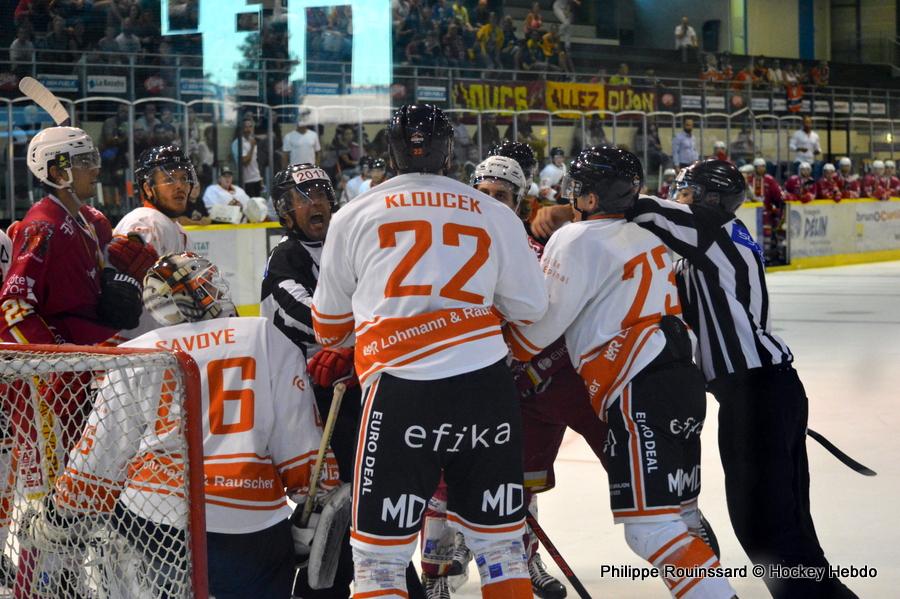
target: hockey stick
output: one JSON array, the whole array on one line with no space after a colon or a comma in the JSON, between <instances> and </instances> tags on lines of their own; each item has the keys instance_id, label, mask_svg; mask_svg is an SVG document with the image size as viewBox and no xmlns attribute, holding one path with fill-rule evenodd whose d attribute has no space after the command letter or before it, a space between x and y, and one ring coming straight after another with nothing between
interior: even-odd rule
<instances>
[{"instance_id":1,"label":"hockey stick","mask_svg":"<svg viewBox=\"0 0 900 599\"><path fill-rule=\"evenodd\" d=\"M526 522L544 546L578 594L583 599L591 599L591 596L583 585L574 573L572 569L564 559L549 538L534 516L529 512L526 516Z\"/></svg>"},{"instance_id":2,"label":"hockey stick","mask_svg":"<svg viewBox=\"0 0 900 599\"><path fill-rule=\"evenodd\" d=\"M815 440L825 448L829 452L841 462L856 472L865 476L877 476L876 472L856 461L847 455L821 434L810 428L807 428L807 435Z\"/></svg>"},{"instance_id":3,"label":"hockey stick","mask_svg":"<svg viewBox=\"0 0 900 599\"><path fill-rule=\"evenodd\" d=\"M300 521L302 527L306 526L312 513L318 485L325 459L325 455L329 446L338 413L346 387L345 382L337 382L334 387L333 398L323 430L320 444L310 481L309 492ZM340 381L349 379L352 375L352 374Z\"/></svg>"},{"instance_id":4,"label":"hockey stick","mask_svg":"<svg viewBox=\"0 0 900 599\"><path fill-rule=\"evenodd\" d=\"M19 84L20 91L46 111L53 119L57 126L69 126L71 122L69 113L53 93L47 89L44 85L34 78L26 76L22 78Z\"/></svg>"}]
</instances>

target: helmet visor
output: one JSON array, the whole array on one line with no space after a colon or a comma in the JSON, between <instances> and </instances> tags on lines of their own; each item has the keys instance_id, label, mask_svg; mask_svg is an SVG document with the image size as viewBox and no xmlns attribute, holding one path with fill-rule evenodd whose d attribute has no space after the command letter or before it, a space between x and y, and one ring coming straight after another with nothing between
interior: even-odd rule
<instances>
[{"instance_id":1,"label":"helmet visor","mask_svg":"<svg viewBox=\"0 0 900 599\"><path fill-rule=\"evenodd\" d=\"M163 165L155 168L152 173L150 181L152 185L164 187L179 184L183 184L193 188L197 183L197 176L193 165ZM162 176L157 177L155 173L161 173Z\"/></svg>"},{"instance_id":2,"label":"helmet visor","mask_svg":"<svg viewBox=\"0 0 900 599\"><path fill-rule=\"evenodd\" d=\"M303 204L327 204L332 207L336 204L336 200L333 187L329 182L318 180L312 180L297 184L294 188L298 193L297 196Z\"/></svg>"},{"instance_id":3,"label":"helmet visor","mask_svg":"<svg viewBox=\"0 0 900 599\"><path fill-rule=\"evenodd\" d=\"M582 190L582 183L567 174L563 178L560 185L560 196L562 200L573 204L581 194Z\"/></svg>"},{"instance_id":4,"label":"helmet visor","mask_svg":"<svg viewBox=\"0 0 900 599\"><path fill-rule=\"evenodd\" d=\"M72 156L70 162L72 168L89 170L92 169L100 168L101 162L99 152L95 149L92 150Z\"/></svg>"}]
</instances>

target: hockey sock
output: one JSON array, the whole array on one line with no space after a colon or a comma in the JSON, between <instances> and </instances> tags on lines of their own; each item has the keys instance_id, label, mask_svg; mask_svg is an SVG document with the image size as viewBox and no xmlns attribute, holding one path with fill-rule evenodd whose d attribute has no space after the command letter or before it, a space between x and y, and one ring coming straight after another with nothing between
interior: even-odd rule
<instances>
[{"instance_id":1,"label":"hockey sock","mask_svg":"<svg viewBox=\"0 0 900 599\"><path fill-rule=\"evenodd\" d=\"M481 580L482 598L487 599L530 599L533 595L522 542L519 538L498 540L472 537L466 537L470 548L474 553Z\"/></svg>"},{"instance_id":2,"label":"hockey sock","mask_svg":"<svg viewBox=\"0 0 900 599\"><path fill-rule=\"evenodd\" d=\"M408 599L408 595L406 583L406 570L408 562L408 554L405 547L401 547L399 552L381 552L377 553L362 550L354 546L352 549L354 566L354 598L390 597Z\"/></svg>"},{"instance_id":3,"label":"hockey sock","mask_svg":"<svg viewBox=\"0 0 900 599\"><path fill-rule=\"evenodd\" d=\"M719 545L715 534L710 524L704 517L698 506L697 499L681 506L681 518L688 528L691 534L700 538L711 548L717 557L721 556Z\"/></svg>"},{"instance_id":4,"label":"hockey sock","mask_svg":"<svg viewBox=\"0 0 900 599\"><path fill-rule=\"evenodd\" d=\"M523 538L524 547L526 552L527 560L531 560L536 555L539 548L539 540L528 525L526 523L526 529ZM526 490L526 504L528 510L537 521L538 515L538 510L537 495Z\"/></svg>"},{"instance_id":5,"label":"hockey sock","mask_svg":"<svg viewBox=\"0 0 900 599\"><path fill-rule=\"evenodd\" d=\"M446 515L447 504L446 499L446 486L441 485L430 500L424 514L424 523L421 534L421 564L422 572L433 577L446 575L451 565L455 546L455 530L447 524Z\"/></svg>"},{"instance_id":6,"label":"hockey sock","mask_svg":"<svg viewBox=\"0 0 900 599\"><path fill-rule=\"evenodd\" d=\"M717 567L721 564L709 546L699 538L690 534L684 522L680 519L674 521L646 523L625 523L626 542L633 551L660 569L663 580L673 596L682 599L720 599L733 597L736 593L726 578L706 578L699 569Z\"/></svg>"}]
</instances>

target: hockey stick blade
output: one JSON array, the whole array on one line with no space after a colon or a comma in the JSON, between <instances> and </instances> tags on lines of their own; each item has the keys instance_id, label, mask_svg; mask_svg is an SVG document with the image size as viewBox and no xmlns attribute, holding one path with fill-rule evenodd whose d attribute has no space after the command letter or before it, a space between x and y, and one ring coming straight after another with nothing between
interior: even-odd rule
<instances>
[{"instance_id":1,"label":"hockey stick blade","mask_svg":"<svg viewBox=\"0 0 900 599\"><path fill-rule=\"evenodd\" d=\"M55 95L36 79L27 76L22 78L19 84L19 88L21 92L37 104L51 116L57 126L68 126L71 122L69 113Z\"/></svg>"},{"instance_id":2,"label":"hockey stick blade","mask_svg":"<svg viewBox=\"0 0 900 599\"><path fill-rule=\"evenodd\" d=\"M575 590L581 599L592 599L591 596L577 577L572 569L561 555L556 547L550 540L547 534L539 524L534 516L530 512L526 514L526 521L541 543L554 560Z\"/></svg>"},{"instance_id":3,"label":"hockey stick blade","mask_svg":"<svg viewBox=\"0 0 900 599\"><path fill-rule=\"evenodd\" d=\"M825 448L830 453L841 462L856 472L865 476L877 476L876 472L858 462L851 458L837 447L825 437L812 429L808 428L807 435L815 440Z\"/></svg>"}]
</instances>

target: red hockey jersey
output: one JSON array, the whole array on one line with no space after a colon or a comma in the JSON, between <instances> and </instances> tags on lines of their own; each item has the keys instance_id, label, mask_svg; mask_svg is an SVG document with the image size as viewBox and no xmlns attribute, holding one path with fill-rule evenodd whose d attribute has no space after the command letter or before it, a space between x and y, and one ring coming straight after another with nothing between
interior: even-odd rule
<instances>
[{"instance_id":1,"label":"red hockey jersey","mask_svg":"<svg viewBox=\"0 0 900 599\"><path fill-rule=\"evenodd\" d=\"M806 203L815 199L816 195L816 182L814 178L810 177L804 178L799 175L793 175L786 180L785 189L785 200L790 201Z\"/></svg>"},{"instance_id":2,"label":"red hockey jersey","mask_svg":"<svg viewBox=\"0 0 900 599\"><path fill-rule=\"evenodd\" d=\"M116 331L96 321L103 263L103 250L112 238L112 227L103 214L87 205L81 207L77 218L73 217L56 196L48 195L30 209L14 234L11 264L0 295L0 309L4 315L0 327L0 340L21 343L56 343L96 344L109 339Z\"/></svg>"}]
</instances>

